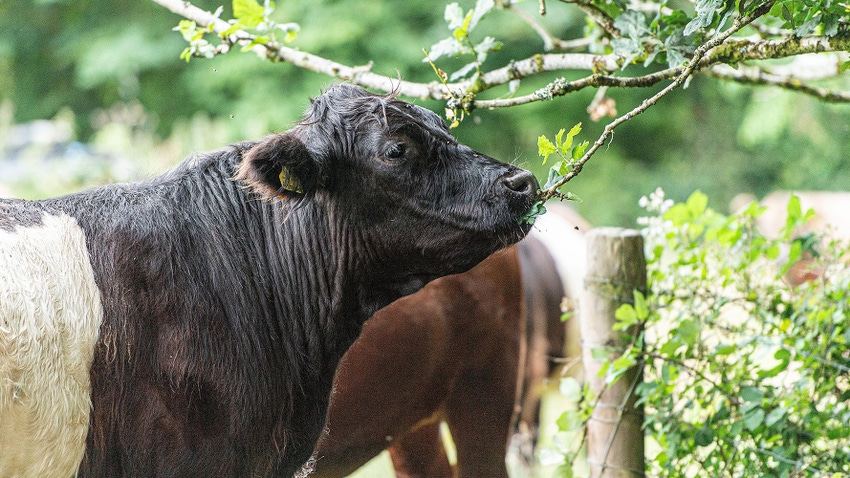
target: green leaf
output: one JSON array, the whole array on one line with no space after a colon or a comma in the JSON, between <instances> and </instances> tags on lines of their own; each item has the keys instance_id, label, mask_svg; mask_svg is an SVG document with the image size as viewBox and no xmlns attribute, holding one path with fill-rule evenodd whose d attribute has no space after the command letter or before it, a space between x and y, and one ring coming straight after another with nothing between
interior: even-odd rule
<instances>
[{"instance_id":1,"label":"green leaf","mask_svg":"<svg viewBox=\"0 0 850 478\"><path fill-rule=\"evenodd\" d=\"M802 254L802 243L798 241L794 241L791 245L789 252L787 265L793 264L797 262L801 258Z\"/></svg>"},{"instance_id":2,"label":"green leaf","mask_svg":"<svg viewBox=\"0 0 850 478\"><path fill-rule=\"evenodd\" d=\"M556 146L549 139L542 135L538 139L538 154L543 157L543 164L545 164L549 156L557 151Z\"/></svg>"},{"instance_id":3,"label":"green leaf","mask_svg":"<svg viewBox=\"0 0 850 478\"><path fill-rule=\"evenodd\" d=\"M629 355L623 355L615 360L612 364L613 369L615 372L620 371L627 369L635 364L636 362L635 358Z\"/></svg>"},{"instance_id":4,"label":"green leaf","mask_svg":"<svg viewBox=\"0 0 850 478\"><path fill-rule=\"evenodd\" d=\"M257 45L262 45L266 44L270 40L270 36L256 36L249 44L245 45L241 49L241 51L244 52L248 51L252 48Z\"/></svg>"},{"instance_id":5,"label":"green leaf","mask_svg":"<svg viewBox=\"0 0 850 478\"><path fill-rule=\"evenodd\" d=\"M456 40L460 42L461 41L468 36L469 30L469 25L472 17L473 11L469 11L465 17L461 25L453 30L453 35Z\"/></svg>"},{"instance_id":6,"label":"green leaf","mask_svg":"<svg viewBox=\"0 0 850 478\"><path fill-rule=\"evenodd\" d=\"M564 157L570 157L569 151L572 147L573 142L575 137L581 130L581 122L573 126L567 135L566 139L562 143L559 138L556 138L559 150ZM562 129L559 133L559 137L561 136L564 130Z\"/></svg>"},{"instance_id":7,"label":"green leaf","mask_svg":"<svg viewBox=\"0 0 850 478\"><path fill-rule=\"evenodd\" d=\"M558 164L554 165L556 166L551 167L548 173L547 180L543 187L547 189L553 186L559 182L565 176L560 172L560 168Z\"/></svg>"},{"instance_id":8,"label":"green leaf","mask_svg":"<svg viewBox=\"0 0 850 478\"><path fill-rule=\"evenodd\" d=\"M769 370L760 371L758 375L760 379L771 377L773 377L786 370L790 361L791 353L788 349L779 349L774 353L774 358L780 361L779 363Z\"/></svg>"},{"instance_id":9,"label":"green leaf","mask_svg":"<svg viewBox=\"0 0 850 478\"><path fill-rule=\"evenodd\" d=\"M750 413L744 416L744 425L748 430L752 431L759 427L763 422L765 417L765 413L763 409L757 408Z\"/></svg>"},{"instance_id":10,"label":"green leaf","mask_svg":"<svg viewBox=\"0 0 850 478\"><path fill-rule=\"evenodd\" d=\"M572 402L579 402L582 397L582 386L574 377L566 377L561 380L559 388L562 395L568 400Z\"/></svg>"},{"instance_id":11,"label":"green leaf","mask_svg":"<svg viewBox=\"0 0 850 478\"><path fill-rule=\"evenodd\" d=\"M243 27L248 28L255 28L264 20L264 7L255 0L233 0L232 3L234 16Z\"/></svg>"},{"instance_id":12,"label":"green leaf","mask_svg":"<svg viewBox=\"0 0 850 478\"><path fill-rule=\"evenodd\" d=\"M781 15L784 20L791 24L792 28L794 25L794 17L787 5L787 4L783 3L781 9Z\"/></svg>"},{"instance_id":13,"label":"green leaf","mask_svg":"<svg viewBox=\"0 0 850 478\"><path fill-rule=\"evenodd\" d=\"M519 220L519 224L524 224L533 225L536 220L536 218L546 213L546 209L542 201L536 201L532 206Z\"/></svg>"},{"instance_id":14,"label":"green leaf","mask_svg":"<svg viewBox=\"0 0 850 478\"><path fill-rule=\"evenodd\" d=\"M744 387L741 391L741 398L748 402L761 402L764 397L764 393L757 388L753 387Z\"/></svg>"},{"instance_id":15,"label":"green leaf","mask_svg":"<svg viewBox=\"0 0 850 478\"><path fill-rule=\"evenodd\" d=\"M578 145L574 148L571 156L573 160L578 160L584 155L586 150L589 145L589 141L584 141Z\"/></svg>"},{"instance_id":16,"label":"green leaf","mask_svg":"<svg viewBox=\"0 0 850 478\"><path fill-rule=\"evenodd\" d=\"M178 26L173 29L179 31L183 37L185 41L190 42L195 39L196 31L196 22L189 20L181 20L178 24Z\"/></svg>"},{"instance_id":17,"label":"green leaf","mask_svg":"<svg viewBox=\"0 0 850 478\"><path fill-rule=\"evenodd\" d=\"M702 216L706 210L708 201L708 196L698 190L692 193L686 201L686 205L691 218L698 218Z\"/></svg>"},{"instance_id":18,"label":"green leaf","mask_svg":"<svg viewBox=\"0 0 850 478\"><path fill-rule=\"evenodd\" d=\"M583 201L580 197L572 192L569 191L563 194L565 200L570 201L572 201L578 203L582 203Z\"/></svg>"},{"instance_id":19,"label":"green leaf","mask_svg":"<svg viewBox=\"0 0 850 478\"><path fill-rule=\"evenodd\" d=\"M734 437L740 435L744 425L742 421L735 421L731 426L728 435Z\"/></svg>"},{"instance_id":20,"label":"green leaf","mask_svg":"<svg viewBox=\"0 0 850 478\"><path fill-rule=\"evenodd\" d=\"M243 25L241 23L237 22L229 27L229 28L219 33L220 38L225 38L235 33L241 29Z\"/></svg>"},{"instance_id":21,"label":"green leaf","mask_svg":"<svg viewBox=\"0 0 850 478\"><path fill-rule=\"evenodd\" d=\"M789 408L785 407L777 407L767 414L765 418L765 424L767 427L771 427L782 419L786 414Z\"/></svg>"},{"instance_id":22,"label":"green leaf","mask_svg":"<svg viewBox=\"0 0 850 478\"><path fill-rule=\"evenodd\" d=\"M643 293L636 289L633 291L634 303L634 309L638 319L641 320L645 320L649 315L649 310L647 304L646 299Z\"/></svg>"},{"instance_id":23,"label":"green leaf","mask_svg":"<svg viewBox=\"0 0 850 478\"><path fill-rule=\"evenodd\" d=\"M563 135L565 134L566 130L563 128L558 131L555 137L555 143L557 147L561 152L563 154L564 150L563 149ZM569 147L566 148L569 149Z\"/></svg>"},{"instance_id":24,"label":"green leaf","mask_svg":"<svg viewBox=\"0 0 850 478\"><path fill-rule=\"evenodd\" d=\"M615 310L615 318L618 322L613 325L613 330L623 330L637 323L638 321L638 316L634 307L630 304L623 304Z\"/></svg>"},{"instance_id":25,"label":"green leaf","mask_svg":"<svg viewBox=\"0 0 850 478\"><path fill-rule=\"evenodd\" d=\"M446 6L444 12L444 18L447 23L450 30L454 30L462 25L464 21L464 15L463 10L458 3L451 3Z\"/></svg>"},{"instance_id":26,"label":"green leaf","mask_svg":"<svg viewBox=\"0 0 850 478\"><path fill-rule=\"evenodd\" d=\"M694 441L697 446L708 446L714 441L715 435L714 431L710 428L706 427L701 429L695 434Z\"/></svg>"},{"instance_id":27,"label":"green leaf","mask_svg":"<svg viewBox=\"0 0 850 478\"><path fill-rule=\"evenodd\" d=\"M768 259L772 260L776 260L781 252L781 250L778 244L772 244L766 249L765 254Z\"/></svg>"},{"instance_id":28,"label":"green leaf","mask_svg":"<svg viewBox=\"0 0 850 478\"><path fill-rule=\"evenodd\" d=\"M688 208L684 205L686 204L678 203L671 207L668 211L663 214L663 219L670 221L675 226L681 226L685 224L689 221Z\"/></svg>"},{"instance_id":29,"label":"green leaf","mask_svg":"<svg viewBox=\"0 0 850 478\"><path fill-rule=\"evenodd\" d=\"M592 347L591 350L591 358L596 361L608 361L608 350L603 347Z\"/></svg>"},{"instance_id":30,"label":"green leaf","mask_svg":"<svg viewBox=\"0 0 850 478\"><path fill-rule=\"evenodd\" d=\"M580 412L577 410L567 410L560 416L556 422L560 430L565 431L571 431L576 430L582 426L583 422L581 418Z\"/></svg>"},{"instance_id":31,"label":"green leaf","mask_svg":"<svg viewBox=\"0 0 850 478\"><path fill-rule=\"evenodd\" d=\"M676 352L683 344L683 342L681 342L681 338L677 337L676 338L672 338L666 342L660 347L659 352L664 356L669 357L674 356Z\"/></svg>"},{"instance_id":32,"label":"green leaf","mask_svg":"<svg viewBox=\"0 0 850 478\"><path fill-rule=\"evenodd\" d=\"M802 209L800 199L798 195L792 194L789 199L787 207L787 217L788 221L794 222L799 221L802 217Z\"/></svg>"},{"instance_id":33,"label":"green leaf","mask_svg":"<svg viewBox=\"0 0 850 478\"><path fill-rule=\"evenodd\" d=\"M724 0L697 0L695 7L697 15L685 27L683 31L684 36L688 36L700 29L709 26L713 21L716 11L723 6Z\"/></svg>"},{"instance_id":34,"label":"green leaf","mask_svg":"<svg viewBox=\"0 0 850 478\"><path fill-rule=\"evenodd\" d=\"M722 405L718 410L711 418L711 423L714 423L722 421L726 419L730 416L730 412L726 405Z\"/></svg>"},{"instance_id":35,"label":"green leaf","mask_svg":"<svg viewBox=\"0 0 850 478\"><path fill-rule=\"evenodd\" d=\"M674 369L676 368L665 361L662 365L661 374L661 378L663 382L668 383L671 381L671 368Z\"/></svg>"},{"instance_id":36,"label":"green leaf","mask_svg":"<svg viewBox=\"0 0 850 478\"><path fill-rule=\"evenodd\" d=\"M679 325L678 330L678 334L686 344L690 345L694 344L696 340L699 333L699 329L695 321L690 319L684 319Z\"/></svg>"}]
</instances>

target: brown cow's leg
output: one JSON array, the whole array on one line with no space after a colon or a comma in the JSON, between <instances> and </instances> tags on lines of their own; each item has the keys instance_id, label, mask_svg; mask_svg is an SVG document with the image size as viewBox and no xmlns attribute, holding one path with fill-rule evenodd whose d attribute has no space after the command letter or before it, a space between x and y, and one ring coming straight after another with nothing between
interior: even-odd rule
<instances>
[{"instance_id":1,"label":"brown cow's leg","mask_svg":"<svg viewBox=\"0 0 850 478\"><path fill-rule=\"evenodd\" d=\"M420 426L404 436L394 441L389 450L393 463L398 478L452 478L455 474L449 462L440 436L439 421Z\"/></svg>"},{"instance_id":2,"label":"brown cow's leg","mask_svg":"<svg viewBox=\"0 0 850 478\"><path fill-rule=\"evenodd\" d=\"M471 385L466 391L461 386L453 392L446 407L447 420L457 448L458 477L463 478L488 477L493 478L508 478L505 460L508 440L511 434L516 382L516 362L512 368L502 369L495 365L494 370L502 370L504 375L497 377L480 377L459 382Z\"/></svg>"}]
</instances>

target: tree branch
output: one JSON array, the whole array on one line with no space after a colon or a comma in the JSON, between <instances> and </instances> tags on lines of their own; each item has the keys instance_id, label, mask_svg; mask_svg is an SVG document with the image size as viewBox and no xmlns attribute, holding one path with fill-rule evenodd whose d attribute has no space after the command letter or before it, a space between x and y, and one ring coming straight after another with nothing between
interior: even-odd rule
<instances>
[{"instance_id":1,"label":"tree branch","mask_svg":"<svg viewBox=\"0 0 850 478\"><path fill-rule=\"evenodd\" d=\"M614 129L623 123L645 111L660 99L679 87L698 69L703 58L709 51L721 45L734 34L759 17L767 13L776 0L767 0L756 8L748 15L735 20L733 26L713 38L696 49L691 59L683 70L672 83L651 97L645 100L638 106L624 115L619 117L607 125L600 136L591 146L580 159L573 164L573 169L566 174L562 179L550 187L542 191L539 196L540 200L545 201L552 197L562 197L558 189L580 173L586 163L613 133Z\"/></svg>"},{"instance_id":2,"label":"tree branch","mask_svg":"<svg viewBox=\"0 0 850 478\"><path fill-rule=\"evenodd\" d=\"M274 61L283 61L305 69L348 81L358 85L386 92L395 92L410 97L419 98L444 99L451 96L461 97L470 92L475 93L547 71L570 70L613 71L619 68L618 58L612 55L570 54L552 54L536 55L483 74L477 82L463 81L444 85L440 82L418 83L401 80L371 72L368 67L350 67L310 53L297 50L278 43L270 42L263 45L255 45L250 49L262 58ZM211 13L194 6L189 2L181 0L151 0L173 12L202 26L212 25L214 33L221 34L232 26ZM248 44L256 37L247 32L239 30L228 38L233 43ZM486 106L474 101L463 106L472 109Z\"/></svg>"},{"instance_id":3,"label":"tree branch","mask_svg":"<svg viewBox=\"0 0 850 478\"><path fill-rule=\"evenodd\" d=\"M571 40L563 40L554 36L542 25L538 22L529 14L522 10L515 7L513 3L505 3L503 7L514 14L529 25L543 40L545 51L550 51L554 49L563 50L568 50L585 48L590 44L592 40L588 38L582 38Z\"/></svg>"},{"instance_id":4,"label":"tree branch","mask_svg":"<svg viewBox=\"0 0 850 478\"><path fill-rule=\"evenodd\" d=\"M741 66L736 70L724 63L713 67L704 73L709 76L720 79L744 84L773 86L810 95L824 102L839 103L850 103L850 92L838 92L810 86L803 83L795 77L783 76L768 73L757 67L749 67Z\"/></svg>"},{"instance_id":5,"label":"tree branch","mask_svg":"<svg viewBox=\"0 0 850 478\"><path fill-rule=\"evenodd\" d=\"M489 100L475 100L474 105L481 108L505 108L545 100L550 100L556 97L561 96L589 87L612 87L625 88L648 87L669 79L674 78L683 71L684 67L670 68L646 75L635 77L620 77L608 75L593 75L573 81L568 81L564 78L559 78L539 90L527 95L509 98Z\"/></svg>"},{"instance_id":6,"label":"tree branch","mask_svg":"<svg viewBox=\"0 0 850 478\"><path fill-rule=\"evenodd\" d=\"M692 67L670 68L638 77L618 77L610 75L596 74L570 82L560 78L533 93L518 97L488 100L476 100L475 95L483 91L545 72L569 70L586 70L598 73L618 71L623 60L615 55L597 55L582 53L557 53L539 54L484 73L474 83L468 80L444 84L440 82L418 83L373 73L370 64L365 66L350 66L273 42L255 45L250 49L263 58L272 61L282 61L316 72L380 91L395 92L408 97L444 100L454 98L459 107L469 110L480 108L502 108L555 98L588 87L645 87L682 75L688 76L697 70L721 63L734 63L750 60L784 57L814 52L850 50L850 33L842 32L832 37L820 36L777 40L743 39L725 41L730 35L739 29L730 29L712 51L692 57ZM229 23L183 0L152 0L173 12L202 26L212 25L212 30L219 35L232 27ZM802 92L834 101L844 101L843 94L817 89L797 88ZM244 45L250 44L257 36L238 29L224 41ZM751 77L724 74L722 71L711 76L723 75L726 80L755 83ZM575 2L579 7L588 6L580 0ZM791 89L790 84L776 84ZM766 80L758 84L771 84ZM699 58L698 63L693 62L693 58Z\"/></svg>"},{"instance_id":7,"label":"tree branch","mask_svg":"<svg viewBox=\"0 0 850 478\"><path fill-rule=\"evenodd\" d=\"M274 61L284 61L308 70L345 80L363 86L387 92L395 91L408 97L442 99L447 93L442 84L436 81L427 84L410 82L373 73L366 67L353 67L341 64L325 58L275 43L270 42L265 45L255 45L250 49L262 58ZM212 25L215 33L220 34L230 28L230 24L214 16L211 12L203 10L184 0L151 0L171 11L202 26ZM248 44L255 36L241 30L239 30L228 38L232 43Z\"/></svg>"},{"instance_id":8,"label":"tree branch","mask_svg":"<svg viewBox=\"0 0 850 478\"><path fill-rule=\"evenodd\" d=\"M591 3L585 0L561 0L562 2L575 4L580 9L593 19L601 28L614 38L620 38L622 35L620 31L614 26L614 19L612 18L606 13Z\"/></svg>"},{"instance_id":9,"label":"tree branch","mask_svg":"<svg viewBox=\"0 0 850 478\"><path fill-rule=\"evenodd\" d=\"M800 37L790 36L786 38L775 40L758 40L746 39L732 40L716 48L709 56L709 62L714 63L736 63L741 61L785 58L810 53L850 51L850 31L841 31L833 36L818 36Z\"/></svg>"}]
</instances>

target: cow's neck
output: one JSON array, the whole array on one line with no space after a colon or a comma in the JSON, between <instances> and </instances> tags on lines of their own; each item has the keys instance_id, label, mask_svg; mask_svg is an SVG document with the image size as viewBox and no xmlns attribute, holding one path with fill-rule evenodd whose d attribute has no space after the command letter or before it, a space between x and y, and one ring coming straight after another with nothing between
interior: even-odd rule
<instances>
[{"instance_id":1,"label":"cow's neck","mask_svg":"<svg viewBox=\"0 0 850 478\"><path fill-rule=\"evenodd\" d=\"M322 363L322 374L326 377L331 376L340 358L357 337L364 321L374 312L362 303L363 278L368 272L368 259L363 255L355 227L347 227L346 220L328 212L319 197L294 209L272 203L269 207L278 209L270 216L277 225L280 236L279 242L268 245L268 260L277 264L282 280L288 282L288 287L278 288L279 301L290 304L288 308L296 315L290 318L280 316L281 320L298 320L296 326L308 342L303 345L313 364ZM283 296L294 287L303 292L297 302Z\"/></svg>"}]
</instances>

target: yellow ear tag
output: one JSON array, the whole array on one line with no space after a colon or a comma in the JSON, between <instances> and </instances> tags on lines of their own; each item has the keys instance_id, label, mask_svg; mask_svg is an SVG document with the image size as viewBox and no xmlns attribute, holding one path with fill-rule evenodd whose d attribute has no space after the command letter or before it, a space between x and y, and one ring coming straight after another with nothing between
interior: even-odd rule
<instances>
[{"instance_id":1,"label":"yellow ear tag","mask_svg":"<svg viewBox=\"0 0 850 478\"><path fill-rule=\"evenodd\" d=\"M296 176L290 173L288 169L284 167L281 172L279 177L281 185L284 190L297 193L301 193L303 192L300 181Z\"/></svg>"}]
</instances>

